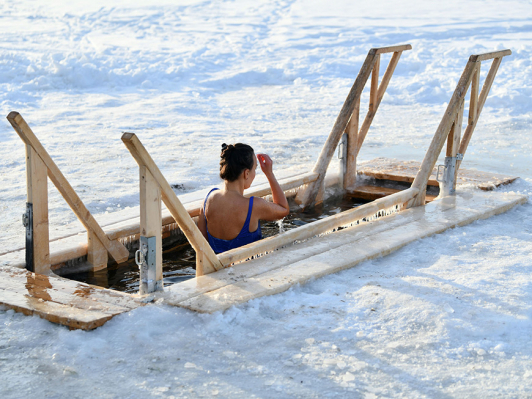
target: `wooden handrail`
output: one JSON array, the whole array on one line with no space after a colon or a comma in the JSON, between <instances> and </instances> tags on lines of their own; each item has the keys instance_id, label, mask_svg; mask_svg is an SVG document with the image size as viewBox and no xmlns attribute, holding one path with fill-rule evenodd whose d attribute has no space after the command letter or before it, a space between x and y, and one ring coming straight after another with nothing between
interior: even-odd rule
<instances>
[{"instance_id":1,"label":"wooden handrail","mask_svg":"<svg viewBox=\"0 0 532 399\"><path fill-rule=\"evenodd\" d=\"M401 52L412 49L412 47L409 43L404 45L399 45L383 47L375 48L373 48L369 51L374 51L376 55L377 54L381 54L393 52Z\"/></svg>"},{"instance_id":2,"label":"wooden handrail","mask_svg":"<svg viewBox=\"0 0 532 399\"><path fill-rule=\"evenodd\" d=\"M510 49L504 49L506 50L501 50L493 52L490 52L473 55L470 56L469 61L474 62L479 62L491 59L497 58L501 58L505 56L511 55L512 53Z\"/></svg>"},{"instance_id":3,"label":"wooden handrail","mask_svg":"<svg viewBox=\"0 0 532 399\"><path fill-rule=\"evenodd\" d=\"M151 157L136 135L132 133L123 133L122 140L141 168L146 167L149 171L160 188L163 201L179 226L196 252L196 275L208 274L224 267L218 259L209 244L192 219Z\"/></svg>"},{"instance_id":4,"label":"wooden handrail","mask_svg":"<svg viewBox=\"0 0 532 399\"><path fill-rule=\"evenodd\" d=\"M224 266L228 266L233 263L245 260L255 255L270 252L297 241L305 240L343 226L351 224L358 220L372 216L383 210L405 203L412 199L420 191L414 188L410 188L405 190L360 206L351 210L347 211L322 219L283 233L219 254L218 257Z\"/></svg>"},{"instance_id":5,"label":"wooden handrail","mask_svg":"<svg viewBox=\"0 0 532 399\"><path fill-rule=\"evenodd\" d=\"M286 178L279 178L279 184L282 190L285 191L300 187L301 185L310 183L314 181L318 178L318 174L314 172L305 172L307 173L300 174ZM248 198L252 196L263 197L271 194L271 188L268 182L252 187L244 191L244 196Z\"/></svg>"},{"instance_id":6,"label":"wooden handrail","mask_svg":"<svg viewBox=\"0 0 532 399\"><path fill-rule=\"evenodd\" d=\"M353 176L357 172L351 165L356 165L356 155L359 151L386 89L402 51L412 49L411 44L400 45L370 49L367 56L347 97L315 165L313 171L318 174L318 178L305 189L299 192L296 201L300 203L303 208L311 207L317 202L318 194L322 192L324 177L335 150L344 132L348 132L347 143L348 147L347 154L351 167L347 169L350 174L345 181L350 183L354 180ZM369 110L359 132L355 133L355 127L358 127L358 121L349 122L356 114L357 120L360 96L371 74L372 80L370 95L370 103ZM378 84L380 61L380 54L389 53L394 53L380 86Z\"/></svg>"},{"instance_id":7,"label":"wooden handrail","mask_svg":"<svg viewBox=\"0 0 532 399\"><path fill-rule=\"evenodd\" d=\"M470 56L455 90L425 156L419 171L411 186L419 190L419 194L409 203L408 207L425 205L426 185L441 152L446 139L448 139L447 156L464 155L495 77L503 57L511 54L511 50L501 50L499 51ZM464 99L471 85L471 97L468 120L468 125L460 142L460 147L456 150L462 122L462 115L464 107ZM481 61L493 59L492 64L482 88L480 95L478 93ZM462 161L457 159L455 170L455 183L457 173Z\"/></svg>"},{"instance_id":8,"label":"wooden handrail","mask_svg":"<svg viewBox=\"0 0 532 399\"><path fill-rule=\"evenodd\" d=\"M118 264L125 261L129 258L129 252L118 240L110 240L88 210L73 188L42 145L26 122L18 112L13 111L6 117L25 144L33 150L34 156L41 159L46 168L47 174L50 179L86 229L88 233L89 247L91 254L95 253L93 260L98 259L102 262L101 252L102 248L109 252ZM48 235L44 236L39 239L45 239L48 246ZM107 258L105 258L105 267L107 263Z\"/></svg>"}]
</instances>

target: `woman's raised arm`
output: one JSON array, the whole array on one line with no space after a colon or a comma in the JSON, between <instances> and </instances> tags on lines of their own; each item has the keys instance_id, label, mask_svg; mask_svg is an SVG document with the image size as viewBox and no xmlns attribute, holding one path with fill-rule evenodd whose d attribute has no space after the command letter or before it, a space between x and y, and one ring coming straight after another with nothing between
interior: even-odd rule
<instances>
[{"instance_id":1,"label":"woman's raised arm","mask_svg":"<svg viewBox=\"0 0 532 399\"><path fill-rule=\"evenodd\" d=\"M259 198L255 199L258 200L254 204L259 219L264 220L278 220L283 218L289 214L289 206L285 195L282 189L276 179L273 172L273 162L267 154L257 154L259 164L263 172L266 176L271 187L273 203Z\"/></svg>"}]
</instances>

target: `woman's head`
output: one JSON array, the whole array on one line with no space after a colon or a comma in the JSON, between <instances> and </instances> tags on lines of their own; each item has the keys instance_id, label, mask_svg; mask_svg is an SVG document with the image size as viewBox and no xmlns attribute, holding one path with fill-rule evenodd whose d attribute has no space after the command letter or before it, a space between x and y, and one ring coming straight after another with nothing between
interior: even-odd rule
<instances>
[{"instance_id":1,"label":"woman's head","mask_svg":"<svg viewBox=\"0 0 532 399\"><path fill-rule=\"evenodd\" d=\"M255 156L253 148L246 144L239 143L226 145L225 142L222 146L220 165L220 177L224 180L231 182L236 181L246 169L254 173L255 164Z\"/></svg>"}]
</instances>

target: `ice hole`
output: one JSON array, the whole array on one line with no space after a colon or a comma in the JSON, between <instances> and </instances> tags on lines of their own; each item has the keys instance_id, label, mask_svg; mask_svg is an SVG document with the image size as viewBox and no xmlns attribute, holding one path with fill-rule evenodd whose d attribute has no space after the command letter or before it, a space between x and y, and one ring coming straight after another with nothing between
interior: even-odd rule
<instances>
[{"instance_id":1,"label":"ice hole","mask_svg":"<svg viewBox=\"0 0 532 399\"><path fill-rule=\"evenodd\" d=\"M180 282L195 277L195 252L179 229L172 230L169 225L163 231L163 277L165 286ZM310 210L301 211L295 204L291 203L292 212L285 218L276 222L261 222L263 237L270 237L327 217L335 215L361 205L368 202L350 198L346 196L334 196ZM121 264L109 264L107 268L99 271L86 271L67 275L68 278L103 287L135 294L139 289L139 269L134 260L130 260ZM390 208L381 210L370 216L345 225L336 227L317 236L322 236L367 222L373 222L379 218L400 211L402 207L397 205ZM138 248L138 240L133 237L128 237L121 240L132 253ZM266 255L271 252L259 253L249 259L256 259ZM287 243L287 246L303 242L315 237L304 240L299 240Z\"/></svg>"}]
</instances>

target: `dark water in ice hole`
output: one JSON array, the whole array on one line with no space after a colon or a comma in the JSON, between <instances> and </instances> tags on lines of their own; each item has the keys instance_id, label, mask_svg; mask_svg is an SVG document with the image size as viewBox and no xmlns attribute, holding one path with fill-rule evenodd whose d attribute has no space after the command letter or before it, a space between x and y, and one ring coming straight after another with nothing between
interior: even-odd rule
<instances>
[{"instance_id":1,"label":"dark water in ice hole","mask_svg":"<svg viewBox=\"0 0 532 399\"><path fill-rule=\"evenodd\" d=\"M139 292L139 270L133 258L119 265L115 264L106 269L94 272L86 272L73 274L66 276L74 280L129 293ZM163 277L165 286L195 277L195 252L188 242L168 248L163 247ZM286 231L358 206L364 202L347 197L329 198L324 204L319 205L308 211L291 212L287 217L282 220L282 230ZM273 236L280 232L279 222L261 222L262 233L263 237Z\"/></svg>"}]
</instances>

